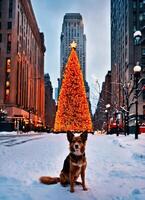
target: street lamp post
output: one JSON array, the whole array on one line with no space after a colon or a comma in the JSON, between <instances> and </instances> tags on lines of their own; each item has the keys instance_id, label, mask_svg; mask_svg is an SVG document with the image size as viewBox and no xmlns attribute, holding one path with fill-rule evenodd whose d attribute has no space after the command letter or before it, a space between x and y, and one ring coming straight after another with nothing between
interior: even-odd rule
<instances>
[{"instance_id":1,"label":"street lamp post","mask_svg":"<svg viewBox=\"0 0 145 200\"><path fill-rule=\"evenodd\" d=\"M138 63L133 69L134 73L134 77L135 91L135 100L136 98L135 105L136 110L135 117L136 126L135 131L135 139L138 139L139 130L138 117L138 83L140 75L141 69L141 68Z\"/></svg>"},{"instance_id":2,"label":"street lamp post","mask_svg":"<svg viewBox=\"0 0 145 200\"><path fill-rule=\"evenodd\" d=\"M116 116L116 136L119 136L119 116L118 118L119 114L118 110L116 110L115 116L116 114L115 118Z\"/></svg>"},{"instance_id":3,"label":"street lamp post","mask_svg":"<svg viewBox=\"0 0 145 200\"><path fill-rule=\"evenodd\" d=\"M135 105L136 110L135 117L135 121L136 125L134 126L136 126L135 131L135 139L138 139L139 130L138 117L138 83L140 75L141 69L140 65L139 67L139 62L137 62L136 67L135 65L133 69L134 73L134 77L135 93L135 100L136 98ZM134 41L134 63L136 63L135 57L138 60L139 59L138 54L135 50L135 46L140 45L141 40L142 36L142 34L140 30L136 30L138 31L135 31L133 35Z\"/></svg>"},{"instance_id":4,"label":"street lamp post","mask_svg":"<svg viewBox=\"0 0 145 200\"><path fill-rule=\"evenodd\" d=\"M106 116L106 131L108 135L108 110L106 108L105 112Z\"/></svg>"},{"instance_id":5,"label":"street lamp post","mask_svg":"<svg viewBox=\"0 0 145 200\"><path fill-rule=\"evenodd\" d=\"M109 126L108 128L109 124L108 125L109 117L109 111L108 111L110 107L110 104L106 104L106 110L105 110L107 122L107 135L109 131Z\"/></svg>"}]
</instances>

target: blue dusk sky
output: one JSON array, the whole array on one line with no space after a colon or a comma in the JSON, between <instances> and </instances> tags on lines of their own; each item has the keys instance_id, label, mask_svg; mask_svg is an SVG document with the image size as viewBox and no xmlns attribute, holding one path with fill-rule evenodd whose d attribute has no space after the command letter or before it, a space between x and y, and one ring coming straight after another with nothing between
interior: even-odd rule
<instances>
[{"instance_id":1,"label":"blue dusk sky","mask_svg":"<svg viewBox=\"0 0 145 200\"><path fill-rule=\"evenodd\" d=\"M45 57L45 73L49 73L52 82L53 88L57 87L57 78L60 77L60 38L62 27L63 18L66 13L79 13L82 15L84 24L84 31L86 35L87 40L86 49L87 58L86 59L86 72L87 80L89 84L91 91L94 90L95 84L95 79L97 79L101 85L104 80L105 76L107 72L110 68L110 0L50 0L31 0L35 15L40 31L44 33L46 50Z\"/></svg>"}]
</instances>

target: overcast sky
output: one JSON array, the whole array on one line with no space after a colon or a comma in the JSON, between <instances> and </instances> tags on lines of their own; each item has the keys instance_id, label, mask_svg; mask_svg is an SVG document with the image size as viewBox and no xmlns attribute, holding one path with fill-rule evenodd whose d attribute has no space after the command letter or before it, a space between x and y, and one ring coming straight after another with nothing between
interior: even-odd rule
<instances>
[{"instance_id":1,"label":"overcast sky","mask_svg":"<svg viewBox=\"0 0 145 200\"><path fill-rule=\"evenodd\" d=\"M34 11L36 18L40 31L44 32L45 40L46 51L45 56L45 73L49 73L50 75L53 87L57 87L57 79L60 75L60 37L62 26L63 18L66 13L78 12L82 15L84 24L84 30L86 35L87 41L87 50L86 48L87 55L86 62L87 60L86 72L87 80L91 89L92 87L93 89L95 80L93 79L98 79L100 84L104 81L105 76L107 72L110 68L110 0L40 0L31 0Z\"/></svg>"}]
</instances>

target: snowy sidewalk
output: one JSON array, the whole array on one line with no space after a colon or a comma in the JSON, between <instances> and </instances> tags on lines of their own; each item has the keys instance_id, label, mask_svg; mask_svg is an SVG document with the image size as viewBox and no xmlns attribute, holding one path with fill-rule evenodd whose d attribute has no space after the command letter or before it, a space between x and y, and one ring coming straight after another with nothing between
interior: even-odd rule
<instances>
[{"instance_id":1,"label":"snowy sidewalk","mask_svg":"<svg viewBox=\"0 0 145 200\"><path fill-rule=\"evenodd\" d=\"M87 149L86 153L88 164L86 174L86 180L88 188L87 192L82 190L81 186L76 186L73 194L69 192L69 187L63 188L60 184L47 186L39 183L38 178L43 175L58 176L62 168L63 162L68 152L68 143L65 134L54 135L52 134L45 134L47 135L32 136L28 137L6 138L0 137L0 200L76 200L145 200L145 135L139 136L139 140L134 140L134 136L121 136L117 137L114 135L89 135L86 149Z\"/></svg>"}]
</instances>

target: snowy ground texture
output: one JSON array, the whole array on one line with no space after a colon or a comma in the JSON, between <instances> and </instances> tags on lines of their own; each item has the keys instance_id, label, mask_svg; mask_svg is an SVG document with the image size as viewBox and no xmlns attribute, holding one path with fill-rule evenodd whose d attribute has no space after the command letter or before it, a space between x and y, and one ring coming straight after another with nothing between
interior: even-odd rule
<instances>
[{"instance_id":1,"label":"snowy ground texture","mask_svg":"<svg viewBox=\"0 0 145 200\"><path fill-rule=\"evenodd\" d=\"M86 153L88 164L86 172L86 180L88 191L83 191L81 186L75 186L75 193L69 193L69 187L63 187L59 184L46 186L38 182L39 177L43 175L58 176L62 168L63 162L68 153L68 144L65 133L57 135L53 134L49 134L24 136L18 136L13 133L12 136L8 136L4 133L0 135L0 200L145 200L145 134L139 136L139 140L134 140L134 135L116 137L115 135L111 136L103 135L89 135L86 149Z\"/></svg>"}]
</instances>

